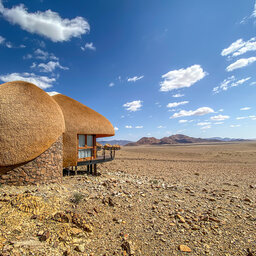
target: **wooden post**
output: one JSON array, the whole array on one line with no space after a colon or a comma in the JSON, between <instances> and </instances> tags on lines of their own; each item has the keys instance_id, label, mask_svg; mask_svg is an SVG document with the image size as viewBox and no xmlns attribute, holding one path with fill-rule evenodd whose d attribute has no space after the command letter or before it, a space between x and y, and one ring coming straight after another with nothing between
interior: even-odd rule
<instances>
[{"instance_id":1,"label":"wooden post","mask_svg":"<svg viewBox=\"0 0 256 256\"><path fill-rule=\"evenodd\" d=\"M93 174L92 165L91 163L90 166L90 174Z\"/></svg>"},{"instance_id":2,"label":"wooden post","mask_svg":"<svg viewBox=\"0 0 256 256\"><path fill-rule=\"evenodd\" d=\"M75 166L75 175L77 175L77 166Z\"/></svg>"},{"instance_id":3,"label":"wooden post","mask_svg":"<svg viewBox=\"0 0 256 256\"><path fill-rule=\"evenodd\" d=\"M94 164L94 174L96 177L97 173L97 164Z\"/></svg>"},{"instance_id":4,"label":"wooden post","mask_svg":"<svg viewBox=\"0 0 256 256\"><path fill-rule=\"evenodd\" d=\"M87 174L91 173L90 172L89 165L87 165Z\"/></svg>"}]
</instances>

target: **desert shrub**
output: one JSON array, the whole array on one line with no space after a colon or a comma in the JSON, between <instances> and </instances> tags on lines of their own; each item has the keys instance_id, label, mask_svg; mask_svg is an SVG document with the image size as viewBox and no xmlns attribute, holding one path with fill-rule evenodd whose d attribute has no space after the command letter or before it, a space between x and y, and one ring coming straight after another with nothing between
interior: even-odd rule
<instances>
[{"instance_id":1,"label":"desert shrub","mask_svg":"<svg viewBox=\"0 0 256 256\"><path fill-rule=\"evenodd\" d=\"M76 193L75 192L70 200L72 203L79 204L84 197L85 196L81 193L77 192Z\"/></svg>"}]
</instances>

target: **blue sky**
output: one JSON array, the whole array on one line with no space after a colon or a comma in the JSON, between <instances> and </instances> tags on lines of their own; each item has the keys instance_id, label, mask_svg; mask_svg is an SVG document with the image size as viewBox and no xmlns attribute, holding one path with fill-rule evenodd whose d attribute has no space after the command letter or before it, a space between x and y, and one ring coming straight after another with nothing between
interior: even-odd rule
<instances>
[{"instance_id":1,"label":"blue sky","mask_svg":"<svg viewBox=\"0 0 256 256\"><path fill-rule=\"evenodd\" d=\"M108 118L116 129L116 139L136 140L143 136L153 136L159 138L178 133L196 137L225 137L256 138L256 35L256 9L254 0L159 0L119 0L71 1L60 1L40 0L28 1L0 0L0 81L25 80L32 82L48 92L55 91L71 97L94 109Z\"/></svg>"}]
</instances>

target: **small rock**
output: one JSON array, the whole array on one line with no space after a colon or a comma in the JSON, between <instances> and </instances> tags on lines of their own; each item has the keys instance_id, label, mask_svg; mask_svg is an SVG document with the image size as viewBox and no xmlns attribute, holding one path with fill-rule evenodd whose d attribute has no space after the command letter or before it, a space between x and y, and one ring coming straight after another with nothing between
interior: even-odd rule
<instances>
[{"instance_id":1,"label":"small rock","mask_svg":"<svg viewBox=\"0 0 256 256\"><path fill-rule=\"evenodd\" d=\"M39 236L39 241L41 241L42 242L47 240L50 236L50 232L49 231L45 231L44 233L43 231L43 234Z\"/></svg>"},{"instance_id":2,"label":"small rock","mask_svg":"<svg viewBox=\"0 0 256 256\"><path fill-rule=\"evenodd\" d=\"M188 246L184 245L179 245L179 247L178 247L181 252L192 252L192 251Z\"/></svg>"},{"instance_id":3,"label":"small rock","mask_svg":"<svg viewBox=\"0 0 256 256\"><path fill-rule=\"evenodd\" d=\"M176 217L178 218L181 223L185 223L186 221L185 220L181 215L177 214Z\"/></svg>"},{"instance_id":4,"label":"small rock","mask_svg":"<svg viewBox=\"0 0 256 256\"><path fill-rule=\"evenodd\" d=\"M81 253L85 252L85 246L82 244L78 245L75 247L75 249L77 252L83 252Z\"/></svg>"}]
</instances>

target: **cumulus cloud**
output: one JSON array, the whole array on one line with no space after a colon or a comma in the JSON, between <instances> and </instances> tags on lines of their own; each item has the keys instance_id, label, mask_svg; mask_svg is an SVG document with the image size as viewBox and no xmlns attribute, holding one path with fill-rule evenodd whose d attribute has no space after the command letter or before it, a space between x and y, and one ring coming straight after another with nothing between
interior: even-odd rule
<instances>
[{"instance_id":1,"label":"cumulus cloud","mask_svg":"<svg viewBox=\"0 0 256 256\"><path fill-rule=\"evenodd\" d=\"M230 116L226 115L215 115L217 116L212 116L210 119L214 121L222 121L230 118Z\"/></svg>"},{"instance_id":2,"label":"cumulus cloud","mask_svg":"<svg viewBox=\"0 0 256 256\"><path fill-rule=\"evenodd\" d=\"M26 81L32 83L36 85L40 88L45 89L52 87L53 82L57 81L56 80L55 78L50 78L46 76L38 76L33 73L10 73L12 74L2 75L0 76L0 80L4 81L2 82L18 81L16 80Z\"/></svg>"},{"instance_id":3,"label":"cumulus cloud","mask_svg":"<svg viewBox=\"0 0 256 256\"><path fill-rule=\"evenodd\" d=\"M36 49L33 54L28 54L23 57L23 59L31 59L33 58L41 60L54 60L56 61L60 59L57 57L52 53L50 53L46 51L40 49Z\"/></svg>"},{"instance_id":4,"label":"cumulus cloud","mask_svg":"<svg viewBox=\"0 0 256 256\"><path fill-rule=\"evenodd\" d=\"M193 111L191 110L188 111L184 110L179 111L181 112L174 113L172 117L170 118L177 118L187 116L200 116L205 115L211 113L215 112L214 111L212 108L206 107L203 107L199 108Z\"/></svg>"},{"instance_id":5,"label":"cumulus cloud","mask_svg":"<svg viewBox=\"0 0 256 256\"><path fill-rule=\"evenodd\" d=\"M200 122L196 124L199 126L206 126L212 124L209 122Z\"/></svg>"},{"instance_id":6,"label":"cumulus cloud","mask_svg":"<svg viewBox=\"0 0 256 256\"><path fill-rule=\"evenodd\" d=\"M142 126L135 126L136 129L142 129L144 127Z\"/></svg>"},{"instance_id":7,"label":"cumulus cloud","mask_svg":"<svg viewBox=\"0 0 256 256\"><path fill-rule=\"evenodd\" d=\"M213 92L214 94L218 93L222 91L226 91L232 87L236 87L243 84L252 78L250 77L244 78L239 80L234 77L236 76L231 76L229 77L222 82L219 86L213 88Z\"/></svg>"},{"instance_id":8,"label":"cumulus cloud","mask_svg":"<svg viewBox=\"0 0 256 256\"><path fill-rule=\"evenodd\" d=\"M133 127L130 125L126 125L125 128L130 129Z\"/></svg>"},{"instance_id":9,"label":"cumulus cloud","mask_svg":"<svg viewBox=\"0 0 256 256\"><path fill-rule=\"evenodd\" d=\"M41 63L37 65L36 63L33 63L31 67L32 68L39 68L39 71L42 72L52 72L57 68L59 68L63 70L67 70L70 68L61 66L59 62L50 61L47 63Z\"/></svg>"},{"instance_id":10,"label":"cumulus cloud","mask_svg":"<svg viewBox=\"0 0 256 256\"><path fill-rule=\"evenodd\" d=\"M179 123L187 123L189 121L187 120L182 119L184 120L179 120Z\"/></svg>"},{"instance_id":11,"label":"cumulus cloud","mask_svg":"<svg viewBox=\"0 0 256 256\"><path fill-rule=\"evenodd\" d=\"M15 25L19 25L22 29L28 32L37 34L46 37L54 42L61 42L70 40L73 37L79 37L83 34L88 33L90 29L89 23L82 17L78 17L71 19L65 19L61 18L59 14L50 10L44 12L38 11L33 13L29 13L27 9L23 4L13 7L9 9L4 7L0 0L0 12L5 19L11 23Z\"/></svg>"},{"instance_id":12,"label":"cumulus cloud","mask_svg":"<svg viewBox=\"0 0 256 256\"><path fill-rule=\"evenodd\" d=\"M216 122L213 124L218 125L220 125L224 123L225 122Z\"/></svg>"},{"instance_id":13,"label":"cumulus cloud","mask_svg":"<svg viewBox=\"0 0 256 256\"><path fill-rule=\"evenodd\" d=\"M240 110L244 111L249 110L252 108L250 107L242 107L244 108L240 108Z\"/></svg>"},{"instance_id":14,"label":"cumulus cloud","mask_svg":"<svg viewBox=\"0 0 256 256\"><path fill-rule=\"evenodd\" d=\"M242 68L249 65L250 64L251 64L256 61L256 57L251 57L249 58L242 58L229 65L226 69L226 71L230 72L236 69Z\"/></svg>"},{"instance_id":15,"label":"cumulus cloud","mask_svg":"<svg viewBox=\"0 0 256 256\"><path fill-rule=\"evenodd\" d=\"M222 50L221 55L224 56L231 55L234 57L244 54L250 51L256 51L256 38L254 37L247 41L243 41L243 39L239 39L231 44L228 48Z\"/></svg>"},{"instance_id":16,"label":"cumulus cloud","mask_svg":"<svg viewBox=\"0 0 256 256\"><path fill-rule=\"evenodd\" d=\"M161 125L157 127L159 129L166 128L166 126L163 126Z\"/></svg>"},{"instance_id":17,"label":"cumulus cloud","mask_svg":"<svg viewBox=\"0 0 256 256\"><path fill-rule=\"evenodd\" d=\"M113 87L115 85L112 81L110 84L109 82L109 87Z\"/></svg>"},{"instance_id":18,"label":"cumulus cloud","mask_svg":"<svg viewBox=\"0 0 256 256\"><path fill-rule=\"evenodd\" d=\"M128 82L135 82L143 78L144 78L143 74L142 76L138 76L140 77L136 76L132 77L127 79Z\"/></svg>"},{"instance_id":19,"label":"cumulus cloud","mask_svg":"<svg viewBox=\"0 0 256 256\"><path fill-rule=\"evenodd\" d=\"M180 93L173 95L172 96L172 97L177 98L185 96L184 94L178 94Z\"/></svg>"},{"instance_id":20,"label":"cumulus cloud","mask_svg":"<svg viewBox=\"0 0 256 256\"><path fill-rule=\"evenodd\" d=\"M200 65L193 65L185 69L184 68L177 70L173 70L161 76L165 80L160 83L160 91L166 92L169 91L186 87L189 87L206 76L207 74L208 73L204 72Z\"/></svg>"},{"instance_id":21,"label":"cumulus cloud","mask_svg":"<svg viewBox=\"0 0 256 256\"><path fill-rule=\"evenodd\" d=\"M89 43L86 43L85 46L83 46L80 48L84 51L87 49L95 51L96 49L96 48L93 44L93 42Z\"/></svg>"},{"instance_id":22,"label":"cumulus cloud","mask_svg":"<svg viewBox=\"0 0 256 256\"><path fill-rule=\"evenodd\" d=\"M142 105L142 101L140 100L135 100L137 101L128 102L123 105L124 108L125 106L126 110L133 112L135 112L141 110Z\"/></svg>"},{"instance_id":23,"label":"cumulus cloud","mask_svg":"<svg viewBox=\"0 0 256 256\"><path fill-rule=\"evenodd\" d=\"M120 129L118 127L114 127L114 130L117 131Z\"/></svg>"},{"instance_id":24,"label":"cumulus cloud","mask_svg":"<svg viewBox=\"0 0 256 256\"><path fill-rule=\"evenodd\" d=\"M167 105L167 108L172 108L182 105L188 104L190 102L188 101L184 101L180 102L176 102L170 103Z\"/></svg>"}]
</instances>

